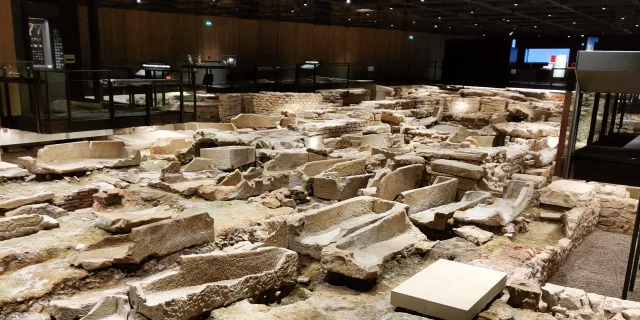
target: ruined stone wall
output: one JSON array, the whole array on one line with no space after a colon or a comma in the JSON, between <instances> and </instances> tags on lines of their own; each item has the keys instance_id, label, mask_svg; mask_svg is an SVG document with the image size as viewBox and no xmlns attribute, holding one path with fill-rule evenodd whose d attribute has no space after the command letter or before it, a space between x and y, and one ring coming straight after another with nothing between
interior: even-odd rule
<instances>
[{"instance_id":1,"label":"ruined stone wall","mask_svg":"<svg viewBox=\"0 0 640 320\"><path fill-rule=\"evenodd\" d=\"M230 122L232 118L244 112L243 99L241 94L221 94L220 97L219 114L220 122Z\"/></svg>"},{"instance_id":2,"label":"ruined stone wall","mask_svg":"<svg viewBox=\"0 0 640 320\"><path fill-rule=\"evenodd\" d=\"M540 283L545 283L565 263L572 251L576 249L582 242L585 238L597 228L600 215L600 199L594 198L589 201L585 207L579 207L571 210L582 210L581 214L577 216L575 221L570 221L564 220L565 228L565 234L570 235L570 238L564 238L558 241L556 246L547 246L542 253L538 254L527 262L527 267L531 270L533 279Z\"/></svg>"},{"instance_id":3,"label":"ruined stone wall","mask_svg":"<svg viewBox=\"0 0 640 320\"><path fill-rule=\"evenodd\" d=\"M242 96L242 101L245 111L249 113L264 114L281 114L282 111L295 112L300 112L311 109L318 109L330 105L325 102L322 94L316 93L291 93L269 92L260 92L262 93L246 94Z\"/></svg>"},{"instance_id":4,"label":"ruined stone wall","mask_svg":"<svg viewBox=\"0 0 640 320\"><path fill-rule=\"evenodd\" d=\"M53 204L68 211L72 211L80 209L92 207L93 203L93 195L99 191L99 188L95 186L90 185L81 189L55 198Z\"/></svg>"},{"instance_id":5,"label":"ruined stone wall","mask_svg":"<svg viewBox=\"0 0 640 320\"><path fill-rule=\"evenodd\" d=\"M632 234L636 211L638 204L638 200L631 197L625 187L620 185L608 185L592 182L588 183L597 187L597 191L596 195L601 204L600 219L598 224L598 228L605 231L627 234Z\"/></svg>"}]
</instances>

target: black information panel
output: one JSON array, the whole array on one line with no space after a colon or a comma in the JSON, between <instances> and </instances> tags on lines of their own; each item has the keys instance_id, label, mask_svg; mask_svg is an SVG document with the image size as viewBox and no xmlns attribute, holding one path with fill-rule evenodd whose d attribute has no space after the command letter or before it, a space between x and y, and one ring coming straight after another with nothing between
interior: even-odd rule
<instances>
[{"instance_id":1,"label":"black information panel","mask_svg":"<svg viewBox=\"0 0 640 320\"><path fill-rule=\"evenodd\" d=\"M29 26L30 46L31 48L33 61L34 65L44 65L45 63L44 36L44 22L38 22L30 19Z\"/></svg>"},{"instance_id":2,"label":"black information panel","mask_svg":"<svg viewBox=\"0 0 640 320\"><path fill-rule=\"evenodd\" d=\"M64 54L62 38L58 29L53 29L52 34L53 38L53 42L55 62L55 68L58 69L64 69Z\"/></svg>"}]
</instances>

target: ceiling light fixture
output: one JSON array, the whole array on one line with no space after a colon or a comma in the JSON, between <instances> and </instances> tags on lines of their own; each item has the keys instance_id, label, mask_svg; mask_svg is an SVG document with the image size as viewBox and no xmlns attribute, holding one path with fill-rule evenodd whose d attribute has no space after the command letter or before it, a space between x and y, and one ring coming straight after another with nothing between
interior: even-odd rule
<instances>
[{"instance_id":1,"label":"ceiling light fixture","mask_svg":"<svg viewBox=\"0 0 640 320\"><path fill-rule=\"evenodd\" d=\"M512 36L514 33L512 30L509 34L509 36Z\"/></svg>"},{"instance_id":2,"label":"ceiling light fixture","mask_svg":"<svg viewBox=\"0 0 640 320\"><path fill-rule=\"evenodd\" d=\"M514 2L514 6L518 7L516 6L518 6L518 1L516 0Z\"/></svg>"},{"instance_id":3,"label":"ceiling light fixture","mask_svg":"<svg viewBox=\"0 0 640 320\"><path fill-rule=\"evenodd\" d=\"M393 10L393 7L390 7L390 10Z\"/></svg>"},{"instance_id":4,"label":"ceiling light fixture","mask_svg":"<svg viewBox=\"0 0 640 320\"><path fill-rule=\"evenodd\" d=\"M622 18L621 16L621 20L625 20L625 19L624 15Z\"/></svg>"},{"instance_id":5,"label":"ceiling light fixture","mask_svg":"<svg viewBox=\"0 0 640 320\"><path fill-rule=\"evenodd\" d=\"M350 4L351 2L351 0L346 0L346 4Z\"/></svg>"},{"instance_id":6,"label":"ceiling light fixture","mask_svg":"<svg viewBox=\"0 0 640 320\"><path fill-rule=\"evenodd\" d=\"M573 25L576 25L576 22L574 20Z\"/></svg>"},{"instance_id":7,"label":"ceiling light fixture","mask_svg":"<svg viewBox=\"0 0 640 320\"><path fill-rule=\"evenodd\" d=\"M548 17L551 17L553 15L549 14L548 13Z\"/></svg>"},{"instance_id":8,"label":"ceiling light fixture","mask_svg":"<svg viewBox=\"0 0 640 320\"><path fill-rule=\"evenodd\" d=\"M440 20L443 18L440 16L437 18Z\"/></svg>"},{"instance_id":9,"label":"ceiling light fixture","mask_svg":"<svg viewBox=\"0 0 640 320\"><path fill-rule=\"evenodd\" d=\"M533 27L536 28L537 28L537 24L536 26Z\"/></svg>"},{"instance_id":10,"label":"ceiling light fixture","mask_svg":"<svg viewBox=\"0 0 640 320\"><path fill-rule=\"evenodd\" d=\"M571 36L569 35L566 37L571 38Z\"/></svg>"},{"instance_id":11,"label":"ceiling light fixture","mask_svg":"<svg viewBox=\"0 0 640 320\"><path fill-rule=\"evenodd\" d=\"M473 14L474 14L474 10L471 10L470 13Z\"/></svg>"},{"instance_id":12,"label":"ceiling light fixture","mask_svg":"<svg viewBox=\"0 0 640 320\"><path fill-rule=\"evenodd\" d=\"M438 28L438 25L434 25L434 28Z\"/></svg>"}]
</instances>

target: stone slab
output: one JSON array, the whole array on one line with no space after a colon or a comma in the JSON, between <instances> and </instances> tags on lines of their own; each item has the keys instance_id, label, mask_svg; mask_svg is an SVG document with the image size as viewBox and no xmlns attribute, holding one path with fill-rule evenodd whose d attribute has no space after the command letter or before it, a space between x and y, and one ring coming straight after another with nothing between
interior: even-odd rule
<instances>
[{"instance_id":1,"label":"stone slab","mask_svg":"<svg viewBox=\"0 0 640 320\"><path fill-rule=\"evenodd\" d=\"M208 148L204 148L200 149L200 153L201 157L211 159L212 161L212 166L217 169L224 170L232 170L255 162L256 158L256 148L252 147L236 146L224 146L226 147Z\"/></svg>"},{"instance_id":2,"label":"stone slab","mask_svg":"<svg viewBox=\"0 0 640 320\"><path fill-rule=\"evenodd\" d=\"M459 161L442 159L432 161L431 167L433 171L472 179L479 179L483 176L484 170L482 167L475 165Z\"/></svg>"},{"instance_id":3,"label":"stone slab","mask_svg":"<svg viewBox=\"0 0 640 320\"><path fill-rule=\"evenodd\" d=\"M471 320L506 286L507 274L501 272L451 261L444 259L440 259L393 289L391 293L391 305L415 311L428 316L436 317L446 320Z\"/></svg>"}]
</instances>

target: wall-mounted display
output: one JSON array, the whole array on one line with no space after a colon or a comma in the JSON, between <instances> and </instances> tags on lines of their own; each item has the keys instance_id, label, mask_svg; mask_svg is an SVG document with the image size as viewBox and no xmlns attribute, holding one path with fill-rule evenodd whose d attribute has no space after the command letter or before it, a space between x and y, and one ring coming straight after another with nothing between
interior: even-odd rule
<instances>
[{"instance_id":1,"label":"wall-mounted display","mask_svg":"<svg viewBox=\"0 0 640 320\"><path fill-rule=\"evenodd\" d=\"M55 68L59 70L63 70L64 68L64 56L63 43L60 31L57 29L53 29L52 33L55 63Z\"/></svg>"},{"instance_id":2,"label":"wall-mounted display","mask_svg":"<svg viewBox=\"0 0 640 320\"><path fill-rule=\"evenodd\" d=\"M43 19L29 18L29 45L34 66L44 68L53 68L54 62L52 58L52 43L49 31L49 24L47 20ZM62 41L59 33L57 33L60 50L62 50Z\"/></svg>"}]
</instances>

